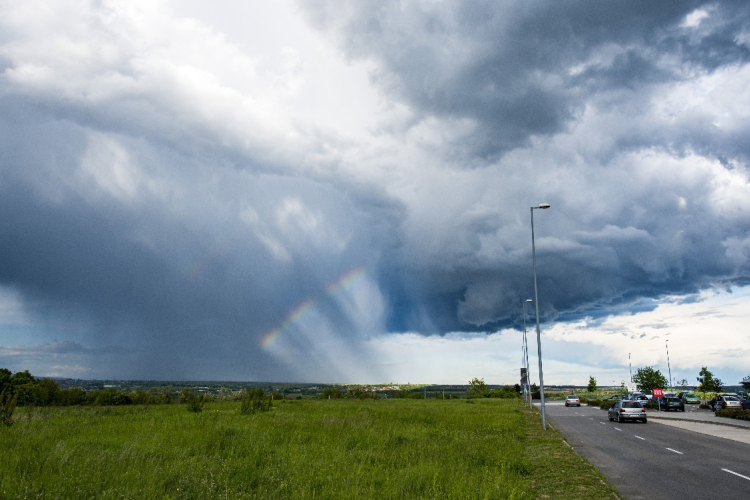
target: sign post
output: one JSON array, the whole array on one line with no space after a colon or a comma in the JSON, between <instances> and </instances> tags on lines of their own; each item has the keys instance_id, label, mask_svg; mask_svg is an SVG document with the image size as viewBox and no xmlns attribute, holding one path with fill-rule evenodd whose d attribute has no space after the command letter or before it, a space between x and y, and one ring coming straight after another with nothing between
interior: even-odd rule
<instances>
[{"instance_id":1,"label":"sign post","mask_svg":"<svg viewBox=\"0 0 750 500\"><path fill-rule=\"evenodd\" d=\"M663 392L662 388L654 388L652 392L654 398L662 398L663 396ZM659 399L657 400L658 404L658 410L661 411L661 400Z\"/></svg>"}]
</instances>

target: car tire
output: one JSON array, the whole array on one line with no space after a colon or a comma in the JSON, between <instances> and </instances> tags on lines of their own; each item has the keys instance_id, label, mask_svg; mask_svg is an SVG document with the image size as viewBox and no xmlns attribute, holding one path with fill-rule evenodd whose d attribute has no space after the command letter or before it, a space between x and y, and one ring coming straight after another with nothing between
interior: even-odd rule
<instances>
[{"instance_id":1,"label":"car tire","mask_svg":"<svg viewBox=\"0 0 750 500\"><path fill-rule=\"evenodd\" d=\"M645 424L647 423L647 419L645 418L641 421Z\"/></svg>"}]
</instances>

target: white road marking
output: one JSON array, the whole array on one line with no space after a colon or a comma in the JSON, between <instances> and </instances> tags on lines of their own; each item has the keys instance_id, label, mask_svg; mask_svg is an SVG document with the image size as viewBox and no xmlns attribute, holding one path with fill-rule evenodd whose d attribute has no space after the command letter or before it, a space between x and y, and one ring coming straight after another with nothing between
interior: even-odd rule
<instances>
[{"instance_id":1,"label":"white road marking","mask_svg":"<svg viewBox=\"0 0 750 500\"><path fill-rule=\"evenodd\" d=\"M645 438L641 437L636 435L635 437L641 440L645 440Z\"/></svg>"},{"instance_id":2,"label":"white road marking","mask_svg":"<svg viewBox=\"0 0 750 500\"><path fill-rule=\"evenodd\" d=\"M666 449L675 453L680 454L682 455L683 453L676 450L670 448L666 448Z\"/></svg>"},{"instance_id":3,"label":"white road marking","mask_svg":"<svg viewBox=\"0 0 750 500\"><path fill-rule=\"evenodd\" d=\"M615 430L622 432L623 431L619 428L616 428L615 426Z\"/></svg>"},{"instance_id":4,"label":"white road marking","mask_svg":"<svg viewBox=\"0 0 750 500\"><path fill-rule=\"evenodd\" d=\"M731 474L738 476L742 478L750 481L750 477L748 477L730 470L724 468L720 469Z\"/></svg>"},{"instance_id":5,"label":"white road marking","mask_svg":"<svg viewBox=\"0 0 750 500\"><path fill-rule=\"evenodd\" d=\"M606 423L604 422L600 422L602 425L606 425Z\"/></svg>"}]
</instances>

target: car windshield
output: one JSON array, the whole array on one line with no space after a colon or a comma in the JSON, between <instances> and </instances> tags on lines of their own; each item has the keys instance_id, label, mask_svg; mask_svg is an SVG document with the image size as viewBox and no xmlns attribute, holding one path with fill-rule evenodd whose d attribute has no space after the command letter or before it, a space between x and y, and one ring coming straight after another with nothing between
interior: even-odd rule
<instances>
[{"instance_id":1,"label":"car windshield","mask_svg":"<svg viewBox=\"0 0 750 500\"><path fill-rule=\"evenodd\" d=\"M631 402L627 401L622 403L622 407L625 408L641 408L641 406L640 404L636 402Z\"/></svg>"},{"instance_id":2,"label":"car windshield","mask_svg":"<svg viewBox=\"0 0 750 500\"><path fill-rule=\"evenodd\" d=\"M576 396L568 396L568 399L573 400L577 400L580 399Z\"/></svg>"},{"instance_id":3,"label":"car windshield","mask_svg":"<svg viewBox=\"0 0 750 500\"><path fill-rule=\"evenodd\" d=\"M691 398L697 397L694 394L690 393L686 394L685 393L684 397L693 397Z\"/></svg>"},{"instance_id":4,"label":"car windshield","mask_svg":"<svg viewBox=\"0 0 750 500\"><path fill-rule=\"evenodd\" d=\"M681 400L677 398L669 397L670 398L665 398L665 401L672 402L680 403L681 401Z\"/></svg>"},{"instance_id":5,"label":"car windshield","mask_svg":"<svg viewBox=\"0 0 750 500\"><path fill-rule=\"evenodd\" d=\"M725 396L724 399L726 401L739 401L739 399L737 397L733 396Z\"/></svg>"}]
</instances>

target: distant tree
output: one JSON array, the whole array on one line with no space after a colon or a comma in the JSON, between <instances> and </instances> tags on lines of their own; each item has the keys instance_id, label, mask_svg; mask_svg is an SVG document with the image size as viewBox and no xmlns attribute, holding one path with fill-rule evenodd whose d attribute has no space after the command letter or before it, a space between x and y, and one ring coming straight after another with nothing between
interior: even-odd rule
<instances>
[{"instance_id":1,"label":"distant tree","mask_svg":"<svg viewBox=\"0 0 750 500\"><path fill-rule=\"evenodd\" d=\"M537 384L533 383L531 386L532 399L541 399L541 392L539 387Z\"/></svg>"},{"instance_id":2,"label":"distant tree","mask_svg":"<svg viewBox=\"0 0 750 500\"><path fill-rule=\"evenodd\" d=\"M469 387L467 391L469 397L474 398L484 397L488 394L488 389L486 384L483 379L478 379L476 377L469 382Z\"/></svg>"},{"instance_id":3,"label":"distant tree","mask_svg":"<svg viewBox=\"0 0 750 500\"><path fill-rule=\"evenodd\" d=\"M707 367L703 366L700 371L697 380L700 384L698 390L702 392L711 392L715 391L715 380L713 373L709 371Z\"/></svg>"},{"instance_id":4,"label":"distant tree","mask_svg":"<svg viewBox=\"0 0 750 500\"><path fill-rule=\"evenodd\" d=\"M633 377L633 381L635 382L638 389L644 391L651 391L656 388L663 388L668 384L665 376L660 371L649 366L650 367L639 368Z\"/></svg>"},{"instance_id":5,"label":"distant tree","mask_svg":"<svg viewBox=\"0 0 750 500\"><path fill-rule=\"evenodd\" d=\"M596 391L597 387L597 383L595 377L591 376L590 377L589 382L587 386L587 390L588 392L592 392Z\"/></svg>"},{"instance_id":6,"label":"distant tree","mask_svg":"<svg viewBox=\"0 0 750 500\"><path fill-rule=\"evenodd\" d=\"M5 368L0 368L0 394L10 389L12 373L9 369Z\"/></svg>"},{"instance_id":7,"label":"distant tree","mask_svg":"<svg viewBox=\"0 0 750 500\"><path fill-rule=\"evenodd\" d=\"M687 387L687 386L689 383L687 379L684 378L678 381L677 382L678 386L680 386L684 391Z\"/></svg>"},{"instance_id":8,"label":"distant tree","mask_svg":"<svg viewBox=\"0 0 750 500\"><path fill-rule=\"evenodd\" d=\"M722 392L724 389L724 384L721 379L717 378L713 378L714 391L717 392Z\"/></svg>"},{"instance_id":9,"label":"distant tree","mask_svg":"<svg viewBox=\"0 0 750 500\"><path fill-rule=\"evenodd\" d=\"M521 385L517 383L515 384L514 385L514 389L516 393L520 394L522 392Z\"/></svg>"},{"instance_id":10,"label":"distant tree","mask_svg":"<svg viewBox=\"0 0 750 500\"><path fill-rule=\"evenodd\" d=\"M344 397L343 393L338 389L329 387L323 390L318 397L320 399L339 399Z\"/></svg>"}]
</instances>

